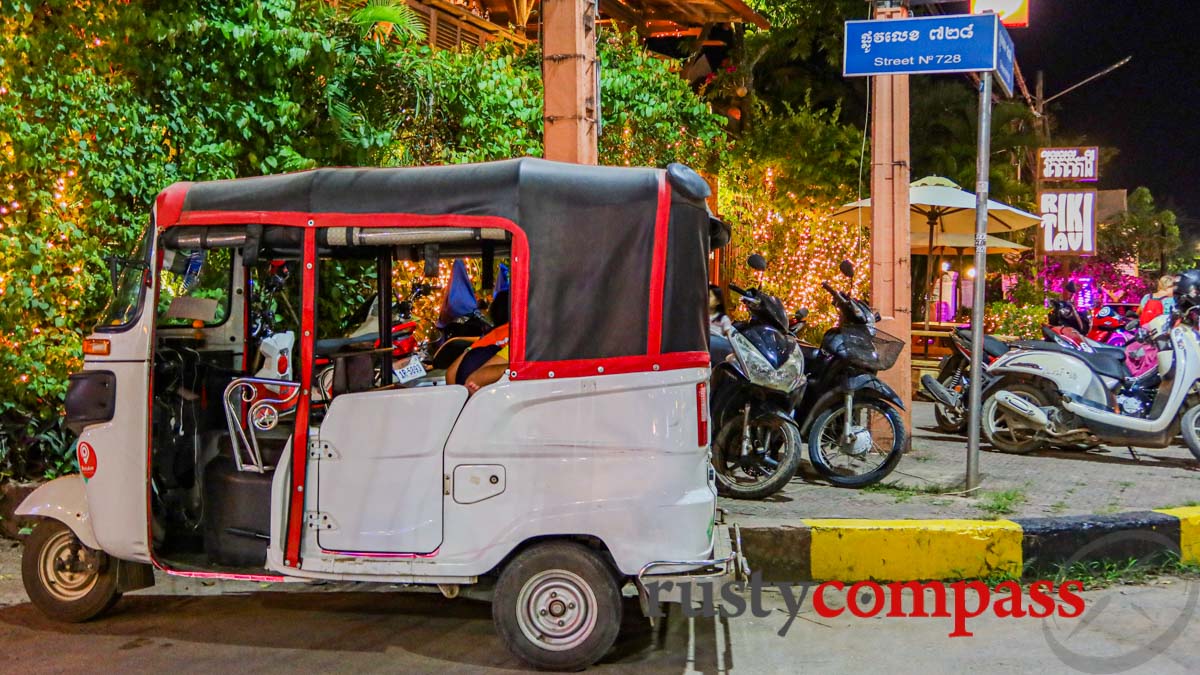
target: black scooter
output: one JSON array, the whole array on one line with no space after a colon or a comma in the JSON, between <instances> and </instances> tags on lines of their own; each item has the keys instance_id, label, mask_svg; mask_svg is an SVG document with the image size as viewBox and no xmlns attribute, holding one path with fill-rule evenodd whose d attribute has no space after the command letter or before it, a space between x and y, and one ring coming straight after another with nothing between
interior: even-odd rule
<instances>
[{"instance_id":1,"label":"black scooter","mask_svg":"<svg viewBox=\"0 0 1200 675\"><path fill-rule=\"evenodd\" d=\"M788 331L788 317L779 299L759 289L744 289L729 283L729 289L740 297L750 314L749 321L733 323L724 315L710 325L710 355L713 369L710 384L710 415L713 422L712 464L716 472L718 493L742 499L762 499L778 491L794 477L801 460L801 435L791 413L802 394L805 380L803 356L796 340ZM756 253L747 261L754 270L766 269L766 260Z\"/></svg>"},{"instance_id":2,"label":"black scooter","mask_svg":"<svg viewBox=\"0 0 1200 675\"><path fill-rule=\"evenodd\" d=\"M879 315L867 304L823 281L822 286L830 294L840 314L839 326L826 332L820 347L802 346L809 384L800 403L793 411L794 418L807 438L810 460L817 471L831 483L844 487L863 487L882 480L894 469L907 445L907 433L899 412L904 409L903 400L875 374L893 366L904 346L903 342L874 327ZM842 261L840 271L848 278L854 278L854 267L849 261Z\"/></svg>"}]
</instances>

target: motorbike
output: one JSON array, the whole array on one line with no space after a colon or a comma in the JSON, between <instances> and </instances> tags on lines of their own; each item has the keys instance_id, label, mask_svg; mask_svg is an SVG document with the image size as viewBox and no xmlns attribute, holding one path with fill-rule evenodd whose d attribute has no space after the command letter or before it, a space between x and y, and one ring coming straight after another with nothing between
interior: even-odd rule
<instances>
[{"instance_id":1,"label":"motorbike","mask_svg":"<svg viewBox=\"0 0 1200 675\"><path fill-rule=\"evenodd\" d=\"M985 400L981 410L982 430L989 443L1002 452L1025 454L1049 445L1083 445L1110 444L1149 448L1167 447L1174 438L1181 412L1195 423L1200 412L1192 410L1200 400L1195 391L1200 375L1200 344L1192 321L1168 330L1171 321L1164 315L1147 327L1147 337L1157 349L1158 367L1135 378L1124 360L1103 351L1091 353L1063 348L1036 351L1016 350L989 365L989 373L1002 381ZM1188 443L1193 453L1200 453L1200 435L1194 433Z\"/></svg>"},{"instance_id":2,"label":"motorbike","mask_svg":"<svg viewBox=\"0 0 1200 675\"><path fill-rule=\"evenodd\" d=\"M1052 300L1046 325L1041 326L1044 340L1019 340L1009 343L985 334L983 342L983 369L980 374L984 401L1001 379L991 374L988 366L1014 349L1030 350L1068 348L1090 353L1101 353L1118 360L1127 358L1124 349L1095 341L1085 337L1087 324L1072 302L1065 300ZM964 433L967 423L967 402L965 394L969 387L969 373L972 335L970 327L959 327L951 333L951 353L942 359L937 377L926 375L921 378L922 389L934 400L935 423L939 431L946 433Z\"/></svg>"},{"instance_id":3,"label":"motorbike","mask_svg":"<svg viewBox=\"0 0 1200 675\"><path fill-rule=\"evenodd\" d=\"M726 315L710 326L710 355L712 363L710 414L715 431L712 459L719 494L742 499L762 499L778 491L793 478L800 464L802 445L799 428L790 413L803 391L805 383L804 357L788 327L789 321L781 300L760 289L745 289L731 283L728 288L739 297L751 316L748 321L733 323ZM747 261L751 268L761 271L766 268L766 260L756 253Z\"/></svg>"},{"instance_id":4,"label":"motorbike","mask_svg":"<svg viewBox=\"0 0 1200 675\"><path fill-rule=\"evenodd\" d=\"M877 373L891 368L904 347L904 342L874 327L879 315L867 304L823 281L822 287L831 295L840 315L839 325L824 334L820 347L802 346L808 384L799 405L793 409L793 417L807 439L809 458L816 471L829 482L842 487L863 487L879 481L894 469L907 445L907 433L899 412L905 407L897 394L877 377ZM839 269L844 276L853 280L854 266L843 260Z\"/></svg>"},{"instance_id":5,"label":"motorbike","mask_svg":"<svg viewBox=\"0 0 1200 675\"><path fill-rule=\"evenodd\" d=\"M1094 311L1088 338L1106 344L1123 348L1134 340L1134 332L1130 331L1130 320L1137 320L1137 314L1136 305L1111 303L1098 306Z\"/></svg>"}]
</instances>

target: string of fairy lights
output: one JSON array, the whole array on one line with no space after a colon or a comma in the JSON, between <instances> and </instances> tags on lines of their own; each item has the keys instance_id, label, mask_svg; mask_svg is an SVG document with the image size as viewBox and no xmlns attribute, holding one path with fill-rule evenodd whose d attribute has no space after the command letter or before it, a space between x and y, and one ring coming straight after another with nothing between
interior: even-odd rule
<instances>
[{"instance_id":1,"label":"string of fairy lights","mask_svg":"<svg viewBox=\"0 0 1200 675\"><path fill-rule=\"evenodd\" d=\"M865 228L836 221L831 217L838 204L788 192L779 207L774 168L764 169L761 186L750 184L744 190L734 186L721 186L722 214L735 221L733 250L740 259L734 261L733 277L761 286L779 297L789 312L802 308L810 309L809 326L829 327L836 322L837 313L821 283L827 281L839 289L848 290L857 297L866 297L869 287L869 234ZM761 252L768 260L768 269L760 273L751 272L741 262L751 252ZM848 260L861 272L851 281L844 278L837 268L843 260Z\"/></svg>"}]
</instances>

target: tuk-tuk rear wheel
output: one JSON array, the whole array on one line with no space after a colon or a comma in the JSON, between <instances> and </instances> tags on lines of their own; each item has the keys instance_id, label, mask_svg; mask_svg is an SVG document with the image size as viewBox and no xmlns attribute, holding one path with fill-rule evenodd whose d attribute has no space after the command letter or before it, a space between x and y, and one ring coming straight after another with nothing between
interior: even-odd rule
<instances>
[{"instance_id":1,"label":"tuk-tuk rear wheel","mask_svg":"<svg viewBox=\"0 0 1200 675\"><path fill-rule=\"evenodd\" d=\"M112 607L120 597L116 564L105 553L85 547L65 524L54 520L43 520L35 528L25 543L22 559L22 578L25 589L34 605L51 619L67 622L82 622L97 616Z\"/></svg>"},{"instance_id":2,"label":"tuk-tuk rear wheel","mask_svg":"<svg viewBox=\"0 0 1200 675\"><path fill-rule=\"evenodd\" d=\"M621 624L622 612L620 589L610 566L595 552L577 543L559 541L538 544L524 551L511 561L502 572L495 588L492 613L496 628L508 649L515 655L538 669L573 670L584 668L602 658L614 644Z\"/></svg>"}]
</instances>

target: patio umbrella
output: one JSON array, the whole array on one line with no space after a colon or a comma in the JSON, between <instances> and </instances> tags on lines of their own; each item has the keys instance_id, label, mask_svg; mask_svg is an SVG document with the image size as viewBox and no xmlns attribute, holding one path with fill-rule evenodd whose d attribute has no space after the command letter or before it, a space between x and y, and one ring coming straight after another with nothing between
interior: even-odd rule
<instances>
[{"instance_id":1,"label":"patio umbrella","mask_svg":"<svg viewBox=\"0 0 1200 675\"><path fill-rule=\"evenodd\" d=\"M936 233L974 235L976 195L961 188L946 178L931 176L910 183L910 222L915 222L919 217L928 228L927 251L934 248L934 237ZM1040 223L1039 217L999 202L988 200L987 233L994 233L1021 230ZM832 215L834 219L847 223L870 222L872 201L868 198L846 205ZM926 290L932 285L932 264L926 264ZM928 311L929 299L927 291L925 324L929 322ZM967 247L974 247L973 240Z\"/></svg>"},{"instance_id":2,"label":"patio umbrella","mask_svg":"<svg viewBox=\"0 0 1200 675\"><path fill-rule=\"evenodd\" d=\"M920 255L929 255L931 251L933 255L944 256L950 253L961 255L964 250L974 248L974 234L962 233L935 233L931 248L928 241L912 240L911 245L911 252ZM987 235L987 250L988 254L1013 253L1018 253L1029 249L1030 247L1003 239L999 237Z\"/></svg>"}]
</instances>

